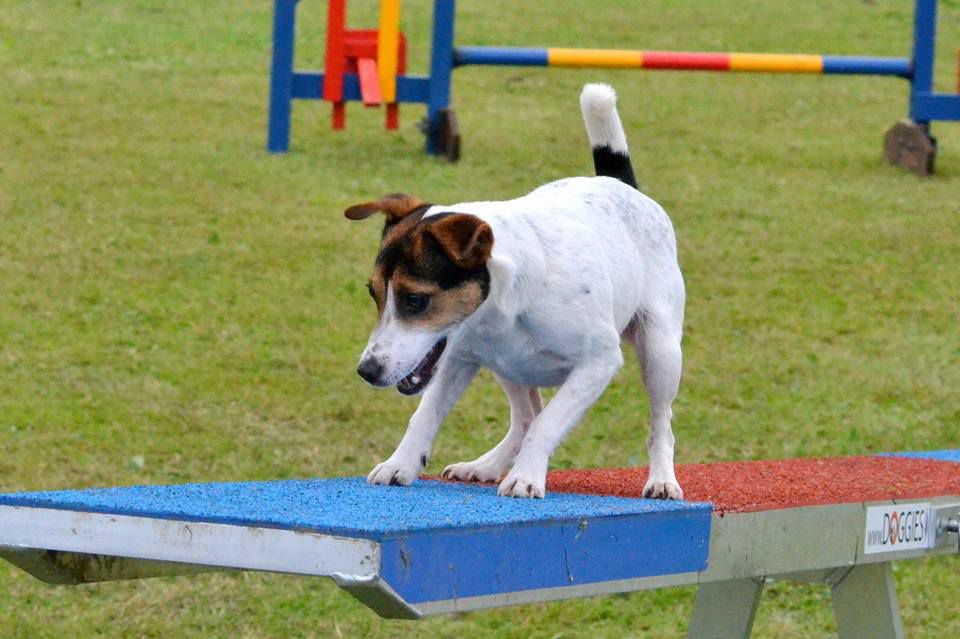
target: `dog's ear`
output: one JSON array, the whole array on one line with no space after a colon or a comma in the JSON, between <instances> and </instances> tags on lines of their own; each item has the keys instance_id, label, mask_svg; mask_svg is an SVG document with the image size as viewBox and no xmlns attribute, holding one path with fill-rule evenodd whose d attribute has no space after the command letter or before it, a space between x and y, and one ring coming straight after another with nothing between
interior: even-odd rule
<instances>
[{"instance_id":1,"label":"dog's ear","mask_svg":"<svg viewBox=\"0 0 960 639\"><path fill-rule=\"evenodd\" d=\"M397 222L426 204L418 198L404 193L393 193L385 196L379 200L354 205L345 210L344 214L346 218L353 220L363 220L377 212L382 213L386 216L388 224Z\"/></svg>"},{"instance_id":2,"label":"dog's ear","mask_svg":"<svg viewBox=\"0 0 960 639\"><path fill-rule=\"evenodd\" d=\"M473 268L483 265L491 255L494 239L492 231L489 225L473 215L453 213L442 217L427 227L426 232L435 239L446 254L459 268Z\"/></svg>"}]
</instances>

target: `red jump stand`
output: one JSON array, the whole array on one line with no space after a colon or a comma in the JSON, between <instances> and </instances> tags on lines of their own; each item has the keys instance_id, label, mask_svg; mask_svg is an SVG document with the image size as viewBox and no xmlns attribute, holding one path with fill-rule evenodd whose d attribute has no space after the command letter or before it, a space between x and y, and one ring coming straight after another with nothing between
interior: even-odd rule
<instances>
[{"instance_id":1,"label":"red jump stand","mask_svg":"<svg viewBox=\"0 0 960 639\"><path fill-rule=\"evenodd\" d=\"M344 74L351 73L358 76L362 103L369 108L386 103L386 129L397 130L399 122L399 109L394 88L386 100L381 82L380 66L382 58L378 52L382 29L346 29L346 0L330 0L329 5L326 55L322 97L333 103L332 118L332 129L339 130L345 128ZM396 51L386 51L386 58L396 64L396 72L391 74L394 87L396 75L406 73L406 39L402 33L395 32L397 45Z\"/></svg>"}]
</instances>

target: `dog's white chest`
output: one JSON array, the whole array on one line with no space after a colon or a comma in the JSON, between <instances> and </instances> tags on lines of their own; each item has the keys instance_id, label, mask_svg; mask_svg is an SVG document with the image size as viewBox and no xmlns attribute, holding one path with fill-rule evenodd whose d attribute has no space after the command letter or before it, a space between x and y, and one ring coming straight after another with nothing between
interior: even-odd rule
<instances>
[{"instance_id":1,"label":"dog's white chest","mask_svg":"<svg viewBox=\"0 0 960 639\"><path fill-rule=\"evenodd\" d=\"M460 342L459 355L482 365L514 383L542 387L550 387L562 384L574 366L576 359L570 353L554 344L547 343L524 315L511 320L501 316L501 322L486 323L481 327L469 329Z\"/></svg>"}]
</instances>

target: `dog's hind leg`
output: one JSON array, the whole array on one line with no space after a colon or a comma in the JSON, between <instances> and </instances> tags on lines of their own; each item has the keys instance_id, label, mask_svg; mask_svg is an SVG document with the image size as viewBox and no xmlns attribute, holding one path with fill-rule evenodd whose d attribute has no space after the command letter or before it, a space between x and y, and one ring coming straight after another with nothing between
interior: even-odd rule
<instances>
[{"instance_id":1,"label":"dog's hind leg","mask_svg":"<svg viewBox=\"0 0 960 639\"><path fill-rule=\"evenodd\" d=\"M498 381L507 395L510 405L510 424L507 434L495 447L474 461L457 463L447 466L443 472L443 477L465 481L492 482L497 481L509 470L519 450L530 424L542 409L542 399L538 388L529 386L518 385L497 376Z\"/></svg>"},{"instance_id":2,"label":"dog's hind leg","mask_svg":"<svg viewBox=\"0 0 960 639\"><path fill-rule=\"evenodd\" d=\"M637 318L624 333L624 338L632 342L641 365L644 383L649 398L651 411L651 428L647 443L649 462L649 478L645 485L643 495L651 498L682 499L682 491L676 479L674 467L674 438L671 427L672 405L679 388L682 364L681 338L682 334L682 321L670 318L678 314L667 312L638 313Z\"/></svg>"}]
</instances>

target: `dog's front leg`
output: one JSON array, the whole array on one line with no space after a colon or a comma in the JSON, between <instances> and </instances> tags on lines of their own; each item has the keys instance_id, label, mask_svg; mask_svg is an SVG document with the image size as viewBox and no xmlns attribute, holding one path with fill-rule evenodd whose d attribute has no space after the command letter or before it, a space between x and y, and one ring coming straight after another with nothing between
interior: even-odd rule
<instances>
[{"instance_id":1,"label":"dog's front leg","mask_svg":"<svg viewBox=\"0 0 960 639\"><path fill-rule=\"evenodd\" d=\"M510 405L510 423L508 431L504 438L493 448L474 461L457 463L447 466L443 472L443 477L465 481L489 482L498 481L510 467L520 449L524 437L530 425L543 408L540 392L537 387L514 384L501 376L495 375L498 381L508 397Z\"/></svg>"},{"instance_id":2,"label":"dog's front leg","mask_svg":"<svg viewBox=\"0 0 960 639\"><path fill-rule=\"evenodd\" d=\"M444 418L462 394L479 369L478 365L447 357L441 364L433 381L428 385L400 443L390 458L376 466L368 475L368 483L375 484L411 485L428 462L434 438Z\"/></svg>"},{"instance_id":3,"label":"dog's front leg","mask_svg":"<svg viewBox=\"0 0 960 639\"><path fill-rule=\"evenodd\" d=\"M498 494L505 496L542 498L545 493L546 475L550 456L565 436L599 397L624 362L618 343L593 355L590 360L573 369L554 397L532 423L524 440L510 472L499 485Z\"/></svg>"}]
</instances>

